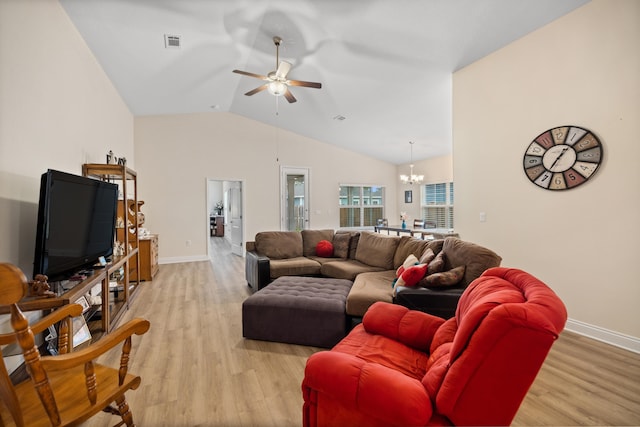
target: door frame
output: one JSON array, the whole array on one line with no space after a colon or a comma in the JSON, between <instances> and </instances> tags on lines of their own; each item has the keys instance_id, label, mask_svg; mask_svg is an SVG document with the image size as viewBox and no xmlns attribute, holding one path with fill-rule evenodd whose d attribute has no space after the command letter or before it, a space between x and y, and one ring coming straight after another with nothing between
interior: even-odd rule
<instances>
[{"instance_id":1,"label":"door frame","mask_svg":"<svg viewBox=\"0 0 640 427\"><path fill-rule=\"evenodd\" d=\"M209 202L210 204L209 195L210 182L237 182L240 184L241 194L241 216L242 220L241 235L242 241L241 245L243 258L246 254L246 238L245 240L246 232L246 208L245 210L246 202L246 198L245 194L246 182L244 179L236 178L226 178L208 177L206 179L205 192L206 190L205 199L205 226L207 241L209 242L210 235ZM211 256L210 245L207 243L206 248L207 256L209 259ZM231 235L225 232L225 239L231 239ZM226 212L228 206L224 206L225 218L225 222L227 217Z\"/></svg>"},{"instance_id":2,"label":"door frame","mask_svg":"<svg viewBox=\"0 0 640 427\"><path fill-rule=\"evenodd\" d=\"M280 165L280 226L282 231L286 231L288 229L287 222L287 205L286 201L287 185L287 175L304 175L304 192L305 202L303 225L303 229L309 229L311 225L310 224L310 168L306 167L300 167L286 166Z\"/></svg>"}]
</instances>

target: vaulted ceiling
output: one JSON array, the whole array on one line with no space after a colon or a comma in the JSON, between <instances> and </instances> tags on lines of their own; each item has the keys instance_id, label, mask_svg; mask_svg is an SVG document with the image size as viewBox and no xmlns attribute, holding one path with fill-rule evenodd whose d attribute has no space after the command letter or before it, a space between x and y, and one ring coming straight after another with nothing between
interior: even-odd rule
<instances>
[{"instance_id":1,"label":"vaulted ceiling","mask_svg":"<svg viewBox=\"0 0 640 427\"><path fill-rule=\"evenodd\" d=\"M452 73L584 4L589 0L181 0L60 0L67 13L134 115L153 115L227 111L298 133L305 136L397 164L409 162L409 141L413 141L413 160L444 155L451 152ZM232 73L234 68L264 75L276 68L274 36L281 36L280 59L293 63L287 78L322 83L322 89L295 87L290 89L299 102L291 104L264 91L250 97L243 94L263 84L261 80ZM165 35L180 36L180 48L165 47Z\"/></svg>"}]
</instances>

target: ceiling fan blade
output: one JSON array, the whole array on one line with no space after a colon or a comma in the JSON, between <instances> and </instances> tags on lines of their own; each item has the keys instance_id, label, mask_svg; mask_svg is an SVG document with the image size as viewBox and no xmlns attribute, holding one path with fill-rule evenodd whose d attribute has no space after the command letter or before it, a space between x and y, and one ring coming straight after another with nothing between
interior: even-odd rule
<instances>
[{"instance_id":1,"label":"ceiling fan blade","mask_svg":"<svg viewBox=\"0 0 640 427\"><path fill-rule=\"evenodd\" d=\"M286 76L290 70L292 65L289 63L285 61L281 61L279 64L277 69L275 75L277 79L286 79Z\"/></svg>"},{"instance_id":2,"label":"ceiling fan blade","mask_svg":"<svg viewBox=\"0 0 640 427\"><path fill-rule=\"evenodd\" d=\"M293 95L289 89L287 87L287 89L284 93L284 97L286 98L289 103L293 103L297 102L297 100Z\"/></svg>"},{"instance_id":3,"label":"ceiling fan blade","mask_svg":"<svg viewBox=\"0 0 640 427\"><path fill-rule=\"evenodd\" d=\"M251 96L266 89L267 89L268 84L264 84L264 85L258 87L244 94L247 96Z\"/></svg>"},{"instance_id":4,"label":"ceiling fan blade","mask_svg":"<svg viewBox=\"0 0 640 427\"><path fill-rule=\"evenodd\" d=\"M314 88L320 89L323 85L321 83L313 82L302 81L296 80L289 80L288 79L287 84L291 86L298 86Z\"/></svg>"},{"instance_id":5,"label":"ceiling fan blade","mask_svg":"<svg viewBox=\"0 0 640 427\"><path fill-rule=\"evenodd\" d=\"M247 76L257 78L262 80L269 81L270 79L266 76L261 75L244 71L235 69L232 72Z\"/></svg>"}]
</instances>

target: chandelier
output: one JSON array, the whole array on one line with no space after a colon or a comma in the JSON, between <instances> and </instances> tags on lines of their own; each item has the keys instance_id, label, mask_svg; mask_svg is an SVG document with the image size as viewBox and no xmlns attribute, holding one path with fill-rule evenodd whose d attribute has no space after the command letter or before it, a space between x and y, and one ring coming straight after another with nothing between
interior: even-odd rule
<instances>
[{"instance_id":1,"label":"chandelier","mask_svg":"<svg viewBox=\"0 0 640 427\"><path fill-rule=\"evenodd\" d=\"M413 167L414 169L413 158L412 149L414 142L409 141L409 145L410 144L411 153L410 162L411 160L410 167L410 174L408 175L400 175L400 178L403 184L411 184L418 183L418 184L423 181L424 177L424 175L418 175L414 174Z\"/></svg>"}]
</instances>

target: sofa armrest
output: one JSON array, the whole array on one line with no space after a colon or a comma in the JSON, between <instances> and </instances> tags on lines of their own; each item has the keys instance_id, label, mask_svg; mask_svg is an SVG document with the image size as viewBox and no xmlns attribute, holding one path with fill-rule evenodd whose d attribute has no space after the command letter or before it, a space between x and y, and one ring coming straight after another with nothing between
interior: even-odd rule
<instances>
[{"instance_id":1,"label":"sofa armrest","mask_svg":"<svg viewBox=\"0 0 640 427\"><path fill-rule=\"evenodd\" d=\"M362 324L364 328L368 333L381 335L423 352L428 352L431 344L432 339L437 329L444 323L444 319L423 312L410 310L405 307L384 302L376 302L368 309L363 318Z\"/></svg>"},{"instance_id":2,"label":"sofa armrest","mask_svg":"<svg viewBox=\"0 0 640 427\"><path fill-rule=\"evenodd\" d=\"M434 290L420 287L406 287L398 286L396 292L394 299L394 303L408 308L408 309L421 311L436 316L447 319L455 316L458 302L464 290L463 288L451 288Z\"/></svg>"},{"instance_id":3,"label":"sofa armrest","mask_svg":"<svg viewBox=\"0 0 640 427\"><path fill-rule=\"evenodd\" d=\"M270 283L270 260L269 258L254 251L247 251L245 258L245 273L248 286L252 288L255 291L259 290L266 286Z\"/></svg>"},{"instance_id":4,"label":"sofa armrest","mask_svg":"<svg viewBox=\"0 0 640 427\"><path fill-rule=\"evenodd\" d=\"M381 420L387 425L426 425L433 412L431 402L426 390L420 381L405 375L400 372L376 363L367 362L355 356L337 351L321 351L310 356L307 362L302 387L305 404L314 400L313 394L323 394L340 401L343 406Z\"/></svg>"}]
</instances>

